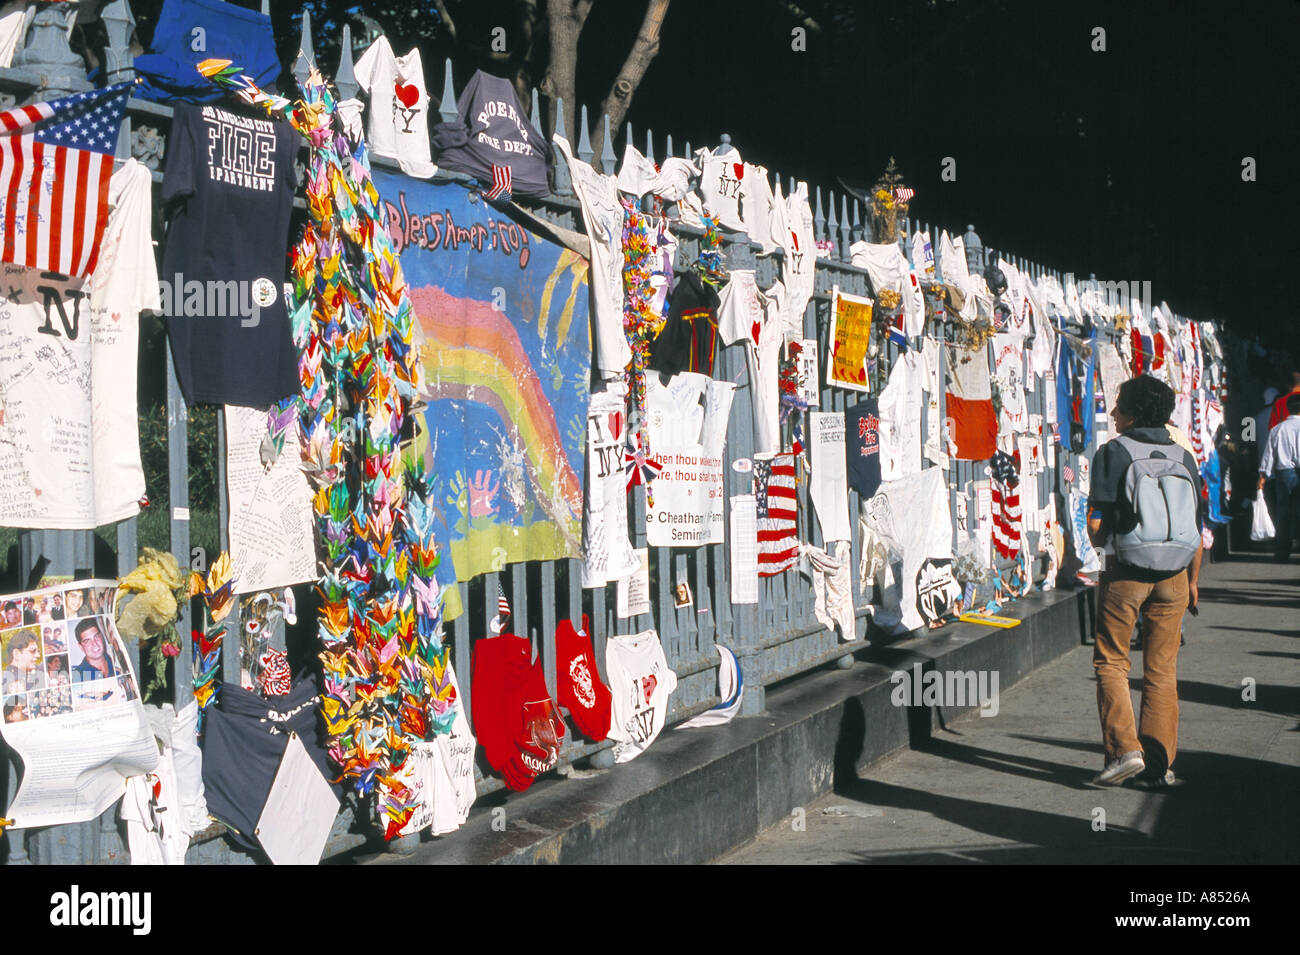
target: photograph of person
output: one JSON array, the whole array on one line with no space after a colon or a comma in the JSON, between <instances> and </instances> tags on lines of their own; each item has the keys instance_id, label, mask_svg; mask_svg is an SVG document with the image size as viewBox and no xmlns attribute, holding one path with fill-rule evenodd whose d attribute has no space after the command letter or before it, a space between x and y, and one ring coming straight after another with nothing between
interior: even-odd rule
<instances>
[{"instance_id":1,"label":"photograph of person","mask_svg":"<svg viewBox=\"0 0 1300 955\"><path fill-rule=\"evenodd\" d=\"M67 652L66 629L63 623L59 622L42 626L43 648L45 656Z\"/></svg>"},{"instance_id":2,"label":"photograph of person","mask_svg":"<svg viewBox=\"0 0 1300 955\"><path fill-rule=\"evenodd\" d=\"M88 617L77 624L74 632L75 644L71 649L71 655L75 661L72 666L73 682L80 683L118 676L120 672L108 649L108 641L101 630L101 621Z\"/></svg>"},{"instance_id":3,"label":"photograph of person","mask_svg":"<svg viewBox=\"0 0 1300 955\"><path fill-rule=\"evenodd\" d=\"M39 614L34 597L27 597L22 600L23 623L29 625L39 622Z\"/></svg>"},{"instance_id":4,"label":"photograph of person","mask_svg":"<svg viewBox=\"0 0 1300 955\"><path fill-rule=\"evenodd\" d=\"M674 593L674 604L676 608L684 608L692 605L693 601L691 591L688 582L684 581L677 582Z\"/></svg>"},{"instance_id":5,"label":"photograph of person","mask_svg":"<svg viewBox=\"0 0 1300 955\"><path fill-rule=\"evenodd\" d=\"M63 597L65 619L72 620L82 616L85 609L86 599L86 590L77 589L64 592Z\"/></svg>"},{"instance_id":6,"label":"photograph of person","mask_svg":"<svg viewBox=\"0 0 1300 955\"><path fill-rule=\"evenodd\" d=\"M22 603L17 600L11 600L4 603L3 608L0 608L0 614L3 618L3 627L14 627L23 625L23 610Z\"/></svg>"},{"instance_id":7,"label":"photograph of person","mask_svg":"<svg viewBox=\"0 0 1300 955\"><path fill-rule=\"evenodd\" d=\"M26 721L29 717L27 711L27 694L20 694L11 697L5 696L3 706L4 723L12 723Z\"/></svg>"},{"instance_id":8,"label":"photograph of person","mask_svg":"<svg viewBox=\"0 0 1300 955\"><path fill-rule=\"evenodd\" d=\"M71 677L68 668L67 656L63 654L51 656L47 655L45 663L46 673L47 687L66 686L71 685Z\"/></svg>"},{"instance_id":9,"label":"photograph of person","mask_svg":"<svg viewBox=\"0 0 1300 955\"><path fill-rule=\"evenodd\" d=\"M43 689L45 685L44 669L41 665L40 636L35 627L16 631L7 636L5 643L5 668L3 672L3 693L7 694Z\"/></svg>"}]
</instances>

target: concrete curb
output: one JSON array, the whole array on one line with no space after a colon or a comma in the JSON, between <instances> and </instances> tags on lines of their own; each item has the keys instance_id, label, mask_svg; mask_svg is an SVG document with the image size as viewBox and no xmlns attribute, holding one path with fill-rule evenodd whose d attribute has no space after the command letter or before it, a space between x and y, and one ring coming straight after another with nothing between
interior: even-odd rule
<instances>
[{"instance_id":1,"label":"concrete curb","mask_svg":"<svg viewBox=\"0 0 1300 955\"><path fill-rule=\"evenodd\" d=\"M752 839L763 829L792 818L792 811L831 790L835 782L903 748L922 744L937 724L974 708L894 706L892 674L920 663L923 671L998 671L1001 692L1091 636L1094 594L1089 590L1037 593L1008 607L1003 614L1023 621L1020 626L1006 630L962 623L860 654L850 670L826 668L768 689L766 713L714 728L667 730L644 755L613 770L542 778L525 794L493 794L479 801L465 826L453 834L424 842L408 854L384 853L356 860L373 864L593 863L614 864L705 863Z\"/></svg>"}]
</instances>

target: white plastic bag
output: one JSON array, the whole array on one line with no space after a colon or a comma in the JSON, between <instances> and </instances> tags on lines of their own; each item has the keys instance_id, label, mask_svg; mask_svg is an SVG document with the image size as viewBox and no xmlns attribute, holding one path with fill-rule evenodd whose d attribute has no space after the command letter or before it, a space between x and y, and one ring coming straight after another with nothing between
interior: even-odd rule
<instances>
[{"instance_id":1,"label":"white plastic bag","mask_svg":"<svg viewBox=\"0 0 1300 955\"><path fill-rule=\"evenodd\" d=\"M1264 497L1262 488L1257 493L1252 510L1251 541L1265 541L1274 538L1275 532Z\"/></svg>"}]
</instances>

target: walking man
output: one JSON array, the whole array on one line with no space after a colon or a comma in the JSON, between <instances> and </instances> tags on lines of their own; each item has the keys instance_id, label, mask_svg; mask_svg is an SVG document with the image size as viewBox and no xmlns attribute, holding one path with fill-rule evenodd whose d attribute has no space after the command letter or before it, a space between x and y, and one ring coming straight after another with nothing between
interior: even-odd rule
<instances>
[{"instance_id":1,"label":"walking man","mask_svg":"<svg viewBox=\"0 0 1300 955\"><path fill-rule=\"evenodd\" d=\"M1287 416L1271 430L1261 456L1258 486L1261 490L1268 478L1274 478L1275 512L1275 561L1285 563L1289 561L1290 552L1300 518L1300 392L1293 392L1286 397Z\"/></svg>"},{"instance_id":2,"label":"walking man","mask_svg":"<svg viewBox=\"0 0 1300 955\"><path fill-rule=\"evenodd\" d=\"M1100 785L1115 785L1132 776L1163 784L1172 784L1178 725L1176 666L1184 611L1197 605L1201 555L1202 485L1194 455L1174 444L1166 427L1176 402L1170 387L1146 374L1125 382L1119 390L1113 414L1120 434L1099 449L1093 459L1088 528L1093 544L1114 552L1100 578L1094 663L1105 754L1104 770L1093 780ZM1140 725L1136 726L1129 688L1129 640L1138 621L1142 620L1143 672Z\"/></svg>"}]
</instances>

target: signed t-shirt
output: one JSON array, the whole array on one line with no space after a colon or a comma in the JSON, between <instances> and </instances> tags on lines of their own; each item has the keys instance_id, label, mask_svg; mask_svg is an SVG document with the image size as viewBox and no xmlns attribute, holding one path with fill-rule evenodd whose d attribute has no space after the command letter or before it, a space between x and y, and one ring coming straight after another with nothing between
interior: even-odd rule
<instances>
[{"instance_id":1,"label":"signed t-shirt","mask_svg":"<svg viewBox=\"0 0 1300 955\"><path fill-rule=\"evenodd\" d=\"M295 186L294 160L299 144L298 135L286 121L274 121L219 106L176 105L161 199L173 209L163 261L164 303L177 377L187 401L265 408L299 389L296 356L283 291L286 279L289 223Z\"/></svg>"},{"instance_id":2,"label":"signed t-shirt","mask_svg":"<svg viewBox=\"0 0 1300 955\"><path fill-rule=\"evenodd\" d=\"M661 643L655 630L649 629L638 634L613 636L608 641L606 651L606 670L610 683L612 714L608 738L617 741L613 749L616 763L627 762L639 755L652 743L664 726L670 694L678 687L676 673L668 667Z\"/></svg>"},{"instance_id":3,"label":"signed t-shirt","mask_svg":"<svg viewBox=\"0 0 1300 955\"><path fill-rule=\"evenodd\" d=\"M136 389L139 312L159 309L157 273L151 239L151 171L130 159L110 178L110 210L96 269L88 279L72 279L11 264L0 265L0 526L87 530L134 516L146 488L140 459Z\"/></svg>"},{"instance_id":4,"label":"signed t-shirt","mask_svg":"<svg viewBox=\"0 0 1300 955\"><path fill-rule=\"evenodd\" d=\"M857 491L863 501L875 494L881 482L880 441L881 424L877 397L869 397L845 411L846 456L849 487Z\"/></svg>"},{"instance_id":5,"label":"signed t-shirt","mask_svg":"<svg viewBox=\"0 0 1300 955\"><path fill-rule=\"evenodd\" d=\"M428 119L429 98L426 91L420 53L418 47L401 57L396 57L387 38L381 35L363 54L354 67L357 82L370 96L367 130L370 150L376 155L396 159L403 173L418 178L431 178L437 170L431 159Z\"/></svg>"}]
</instances>

